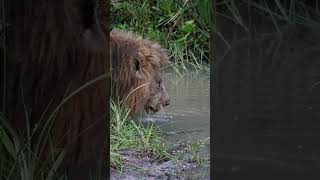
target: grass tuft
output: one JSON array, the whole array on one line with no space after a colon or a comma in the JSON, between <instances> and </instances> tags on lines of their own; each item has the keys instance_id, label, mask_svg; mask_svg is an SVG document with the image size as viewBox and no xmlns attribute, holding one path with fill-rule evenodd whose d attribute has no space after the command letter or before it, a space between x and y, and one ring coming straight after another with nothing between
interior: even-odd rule
<instances>
[{"instance_id":1,"label":"grass tuft","mask_svg":"<svg viewBox=\"0 0 320 180\"><path fill-rule=\"evenodd\" d=\"M10 126L7 122L6 118L1 114L0 115L0 167L0 179L15 180L22 180L37 179L42 180L61 179L65 179L65 175L57 176L56 172L62 164L62 160L65 155L65 151L51 151L51 156L45 163L39 159L39 154L37 154L35 150L32 150L31 143L31 137L29 133L24 137L20 137ZM30 128L26 130L30 132Z\"/></svg>"},{"instance_id":2,"label":"grass tuft","mask_svg":"<svg viewBox=\"0 0 320 180\"><path fill-rule=\"evenodd\" d=\"M110 103L111 110L110 139L110 163L112 167L116 168L120 168L123 164L123 160L121 155L121 151L126 150L133 150L139 153L150 156L154 157L154 161L160 161L169 156L162 140L159 135L160 133L157 127L152 123L144 124L140 121L134 121L129 115L130 110L125 108L112 100Z\"/></svg>"}]
</instances>

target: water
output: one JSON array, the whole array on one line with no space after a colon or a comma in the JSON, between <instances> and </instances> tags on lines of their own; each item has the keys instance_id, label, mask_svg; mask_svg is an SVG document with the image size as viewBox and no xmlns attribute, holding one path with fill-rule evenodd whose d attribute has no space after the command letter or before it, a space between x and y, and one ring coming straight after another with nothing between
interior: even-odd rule
<instances>
[{"instance_id":1,"label":"water","mask_svg":"<svg viewBox=\"0 0 320 180\"><path fill-rule=\"evenodd\" d=\"M167 117L173 118L167 123L160 124L161 130L169 132L177 132L182 135L174 136L170 136L169 140L181 139L181 136L187 138L183 131L192 137L192 139L204 139L210 136L210 88L209 81L210 83L210 78L208 74L189 74L182 77L176 74L170 73L165 73L163 77L170 96L170 105L165 108L163 114Z\"/></svg>"},{"instance_id":2,"label":"water","mask_svg":"<svg viewBox=\"0 0 320 180\"><path fill-rule=\"evenodd\" d=\"M163 131L167 134L164 138L169 144L173 145L189 141L193 142L199 140L203 140L210 137L210 80L209 73L202 74L196 73L191 73L182 77L173 73L163 73L163 79L167 88L170 98L170 105L164 108L164 112L161 112L154 115L146 116L143 120L155 122L160 128ZM196 175L201 175L202 179L207 179L209 176L209 167L197 168L197 172L191 172L192 176L191 179L201 179ZM200 150L201 157L205 159L209 159L210 150L209 147L209 139L203 143L205 144Z\"/></svg>"}]
</instances>

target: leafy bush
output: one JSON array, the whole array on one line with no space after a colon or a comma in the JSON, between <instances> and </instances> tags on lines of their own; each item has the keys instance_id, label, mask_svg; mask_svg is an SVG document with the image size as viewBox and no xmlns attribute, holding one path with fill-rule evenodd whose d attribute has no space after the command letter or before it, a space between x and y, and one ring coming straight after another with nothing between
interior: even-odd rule
<instances>
[{"instance_id":1,"label":"leafy bush","mask_svg":"<svg viewBox=\"0 0 320 180\"><path fill-rule=\"evenodd\" d=\"M140 34L152 40L160 42L163 46L167 48L172 56L171 61L175 66L173 67L181 67L185 70L190 69L187 67L193 67L196 69L204 69L208 68L209 56L209 15L208 0L163 0L159 1L151 0L142 0L120 1L113 0L111 3L111 9L113 26L120 29L132 31Z\"/></svg>"}]
</instances>

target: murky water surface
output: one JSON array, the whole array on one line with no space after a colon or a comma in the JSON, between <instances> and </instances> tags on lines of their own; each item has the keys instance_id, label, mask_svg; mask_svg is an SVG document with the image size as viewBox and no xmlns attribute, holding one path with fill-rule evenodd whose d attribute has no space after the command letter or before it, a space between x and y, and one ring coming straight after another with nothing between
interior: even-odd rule
<instances>
[{"instance_id":1,"label":"murky water surface","mask_svg":"<svg viewBox=\"0 0 320 180\"><path fill-rule=\"evenodd\" d=\"M170 105L164 108L164 112L161 112L154 115L145 116L144 120L156 122L162 131L166 132L167 135L163 138L170 144L177 144L189 141L203 140L210 137L210 80L209 73L191 73L182 77L173 73L166 73L162 75L170 97ZM197 172L190 173L195 177L190 177L190 179L199 178L198 174L205 179L209 178L209 166L197 169ZM209 140L208 138L201 150L201 156L205 159L209 159L210 150L209 149Z\"/></svg>"}]
</instances>

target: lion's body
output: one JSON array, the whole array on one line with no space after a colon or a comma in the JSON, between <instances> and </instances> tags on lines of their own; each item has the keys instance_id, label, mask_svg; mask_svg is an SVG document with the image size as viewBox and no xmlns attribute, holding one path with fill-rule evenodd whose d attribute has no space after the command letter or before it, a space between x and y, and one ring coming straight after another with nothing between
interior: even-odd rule
<instances>
[{"instance_id":1,"label":"lion's body","mask_svg":"<svg viewBox=\"0 0 320 180\"><path fill-rule=\"evenodd\" d=\"M101 6L98 14L103 17L96 18L96 0L49 0L45 1L37 0L29 1L11 0L6 2L6 18L11 27L6 30L6 52L2 47L0 53L1 57L5 57L1 62L0 75L1 81L0 88L1 98L0 107L10 124L24 140L27 134L26 128L32 132L36 129L35 133L31 140L33 152L36 148L40 138L44 148L39 155L43 160L49 158L51 145L55 148L64 148L67 152L63 160L63 167L69 169L70 175L68 179L88 179L89 170L98 170L97 162L103 160L102 155L108 140L108 131L106 118L109 114L109 103L107 99L110 88L105 77L109 63L108 40L105 39L109 33L105 22L99 23L99 19L108 20L108 13L101 10L109 7ZM140 38L124 37L119 39L111 34L111 56L119 57L111 60L115 74L113 74L113 81L123 82L112 88L115 93L113 97L123 97L130 92L133 88L145 83L151 83L136 91L128 99L129 105L135 111L141 110L149 104L156 105L168 103L164 91L155 88L155 82L161 80L159 73L159 64L169 58L159 45L146 40L137 40ZM141 57L141 69L137 72L132 71L126 58ZM97 77L101 78L88 85L85 84ZM49 147L49 139L44 139L50 135L51 143ZM108 5L105 1L100 1L101 4ZM102 24L103 33L101 32L100 24ZM153 102L152 97L158 97Z\"/></svg>"},{"instance_id":2,"label":"lion's body","mask_svg":"<svg viewBox=\"0 0 320 180\"><path fill-rule=\"evenodd\" d=\"M132 113L137 113L150 108L154 111L159 111L162 107L160 106L165 106L169 104L169 98L160 76L160 65L167 63L169 58L166 50L156 43L145 39L135 34L114 29L110 32L110 49L112 73L112 98L120 102L124 101Z\"/></svg>"},{"instance_id":3,"label":"lion's body","mask_svg":"<svg viewBox=\"0 0 320 180\"><path fill-rule=\"evenodd\" d=\"M11 125L22 137L27 135L26 128L28 123L31 133L34 128L38 127L32 139L32 151L36 149L38 140L41 139L41 145L45 146L40 156L45 159L50 156L48 139L44 140L50 132L53 148L65 148L67 152L62 165L69 169L84 167L74 171L78 176L71 175L69 179L87 178L84 174L88 175L89 167L95 170L97 162L102 160L102 153L107 140L108 129L106 119L108 112L107 92L109 88L104 77L73 95L76 90L91 80L105 75L107 70L109 53L104 50L108 48L104 35L101 31L95 15L96 0L53 0L43 1L39 0L25 1L12 0L7 2L7 20L11 27L7 31L7 44L6 61L1 61L1 80L0 91L4 98L0 101L0 106ZM69 96L67 102L62 101ZM5 52L0 52L3 58ZM1 81L5 78L6 82Z\"/></svg>"}]
</instances>

